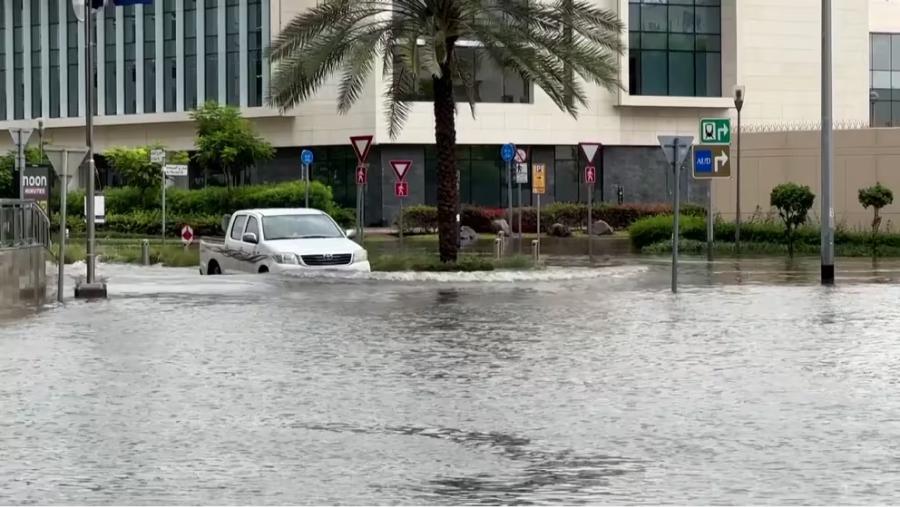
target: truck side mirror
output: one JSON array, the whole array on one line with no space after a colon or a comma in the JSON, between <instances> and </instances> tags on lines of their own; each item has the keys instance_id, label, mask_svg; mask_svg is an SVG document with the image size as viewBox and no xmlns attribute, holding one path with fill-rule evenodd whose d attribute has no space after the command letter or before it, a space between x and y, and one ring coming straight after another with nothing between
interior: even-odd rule
<instances>
[{"instance_id":1,"label":"truck side mirror","mask_svg":"<svg viewBox=\"0 0 900 507\"><path fill-rule=\"evenodd\" d=\"M245 233L242 237L243 242L248 243L254 244L258 244L258 239L256 234L254 233Z\"/></svg>"},{"instance_id":2,"label":"truck side mirror","mask_svg":"<svg viewBox=\"0 0 900 507\"><path fill-rule=\"evenodd\" d=\"M356 237L356 230L354 229L347 229L346 231L345 229L345 234L348 239L352 239Z\"/></svg>"}]
</instances>

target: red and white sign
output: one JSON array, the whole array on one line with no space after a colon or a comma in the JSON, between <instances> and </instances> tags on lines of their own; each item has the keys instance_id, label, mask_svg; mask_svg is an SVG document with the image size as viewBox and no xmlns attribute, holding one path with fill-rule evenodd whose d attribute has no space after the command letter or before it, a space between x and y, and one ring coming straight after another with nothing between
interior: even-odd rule
<instances>
[{"instance_id":1,"label":"red and white sign","mask_svg":"<svg viewBox=\"0 0 900 507\"><path fill-rule=\"evenodd\" d=\"M356 167L356 175L355 179L357 185L367 185L367 165L362 164Z\"/></svg>"},{"instance_id":2,"label":"red and white sign","mask_svg":"<svg viewBox=\"0 0 900 507\"><path fill-rule=\"evenodd\" d=\"M390 163L396 175L398 180L404 181L406 175L412 166L412 161L408 160L391 160Z\"/></svg>"},{"instance_id":3,"label":"red and white sign","mask_svg":"<svg viewBox=\"0 0 900 507\"><path fill-rule=\"evenodd\" d=\"M395 184L395 194L397 198L403 198L408 197L409 193L408 182L404 181L400 181Z\"/></svg>"},{"instance_id":4,"label":"red and white sign","mask_svg":"<svg viewBox=\"0 0 900 507\"><path fill-rule=\"evenodd\" d=\"M526 163L527 161L527 153L525 149L523 148L518 148L516 152L515 158L515 162L521 164Z\"/></svg>"},{"instance_id":5,"label":"red and white sign","mask_svg":"<svg viewBox=\"0 0 900 507\"><path fill-rule=\"evenodd\" d=\"M588 142L584 143L578 143L585 157L588 164L592 164L597 153L602 145L602 143L596 142Z\"/></svg>"},{"instance_id":6,"label":"red and white sign","mask_svg":"<svg viewBox=\"0 0 900 507\"><path fill-rule=\"evenodd\" d=\"M193 229L188 225L184 225L181 231L181 237L182 243L186 246L190 245L193 241L195 237Z\"/></svg>"},{"instance_id":7,"label":"red and white sign","mask_svg":"<svg viewBox=\"0 0 900 507\"><path fill-rule=\"evenodd\" d=\"M364 163L368 158L372 143L373 137L372 135L365 135L361 136L351 136L350 141L356 155L359 163Z\"/></svg>"},{"instance_id":8,"label":"red and white sign","mask_svg":"<svg viewBox=\"0 0 900 507\"><path fill-rule=\"evenodd\" d=\"M593 165L589 165L585 167L585 183L590 184L596 184L596 169Z\"/></svg>"}]
</instances>

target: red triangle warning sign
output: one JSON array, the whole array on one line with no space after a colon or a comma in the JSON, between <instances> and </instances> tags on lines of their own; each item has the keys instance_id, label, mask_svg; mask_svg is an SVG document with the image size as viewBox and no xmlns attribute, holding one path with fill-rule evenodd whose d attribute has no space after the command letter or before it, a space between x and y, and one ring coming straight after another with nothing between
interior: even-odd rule
<instances>
[{"instance_id":1,"label":"red triangle warning sign","mask_svg":"<svg viewBox=\"0 0 900 507\"><path fill-rule=\"evenodd\" d=\"M585 143L580 143L581 149L589 165L593 162L597 152L602 144L598 142L589 142Z\"/></svg>"},{"instance_id":2,"label":"red triangle warning sign","mask_svg":"<svg viewBox=\"0 0 900 507\"><path fill-rule=\"evenodd\" d=\"M391 160L390 163L399 181L403 181L406 175L411 168L413 162L409 160Z\"/></svg>"},{"instance_id":3,"label":"red triangle warning sign","mask_svg":"<svg viewBox=\"0 0 900 507\"><path fill-rule=\"evenodd\" d=\"M351 136L350 141L359 162L363 164L367 160L373 139L373 135L366 135L362 136Z\"/></svg>"}]
</instances>

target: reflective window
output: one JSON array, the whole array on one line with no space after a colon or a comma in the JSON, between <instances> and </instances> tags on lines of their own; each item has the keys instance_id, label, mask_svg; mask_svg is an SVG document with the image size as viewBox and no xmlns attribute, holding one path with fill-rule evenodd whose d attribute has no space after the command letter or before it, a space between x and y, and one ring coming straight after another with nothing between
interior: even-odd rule
<instances>
[{"instance_id":1,"label":"reflective window","mask_svg":"<svg viewBox=\"0 0 900 507\"><path fill-rule=\"evenodd\" d=\"M150 5L144 7L143 30L144 34L144 93L143 104L145 113L152 113L156 112L156 50L155 43L156 39L155 20L156 19L154 6Z\"/></svg>"},{"instance_id":2,"label":"reflective window","mask_svg":"<svg viewBox=\"0 0 900 507\"><path fill-rule=\"evenodd\" d=\"M249 217L248 220L245 232L245 234L250 233L255 234L259 239L259 225L257 219L254 217Z\"/></svg>"},{"instance_id":3,"label":"reflective window","mask_svg":"<svg viewBox=\"0 0 900 507\"><path fill-rule=\"evenodd\" d=\"M232 228L230 235L231 239L240 240L242 237L243 230L247 219L247 215L240 215L235 218L233 223Z\"/></svg>"},{"instance_id":4,"label":"reflective window","mask_svg":"<svg viewBox=\"0 0 900 507\"><path fill-rule=\"evenodd\" d=\"M196 21L197 9L196 0L184 0L184 14L183 18L184 34L184 106L185 110L195 109L197 105L197 80Z\"/></svg>"},{"instance_id":5,"label":"reflective window","mask_svg":"<svg viewBox=\"0 0 900 507\"><path fill-rule=\"evenodd\" d=\"M170 112L176 111L177 81L176 34L175 25L176 19L175 4L175 0L164 0L163 5L163 34L164 38L163 43L163 66L164 80L163 84L164 98L164 112Z\"/></svg>"},{"instance_id":6,"label":"reflective window","mask_svg":"<svg viewBox=\"0 0 900 507\"><path fill-rule=\"evenodd\" d=\"M871 40L870 69L870 124L874 127L895 127L900 126L900 34L875 33L870 36Z\"/></svg>"},{"instance_id":7,"label":"reflective window","mask_svg":"<svg viewBox=\"0 0 900 507\"><path fill-rule=\"evenodd\" d=\"M123 35L124 47L124 114L135 114L137 102L136 89L136 81L137 77L136 68L136 33L135 29L136 19L136 10L135 6L125 6L123 13L124 31Z\"/></svg>"},{"instance_id":8,"label":"reflective window","mask_svg":"<svg viewBox=\"0 0 900 507\"><path fill-rule=\"evenodd\" d=\"M226 65L225 69L226 83L226 103L230 105L240 106L239 93L239 50L240 46L239 41L239 15L238 0L226 0Z\"/></svg>"},{"instance_id":9,"label":"reflective window","mask_svg":"<svg viewBox=\"0 0 900 507\"><path fill-rule=\"evenodd\" d=\"M706 97L721 96L721 13L720 0L629 0L629 86L631 95L690 96Z\"/></svg>"},{"instance_id":10,"label":"reflective window","mask_svg":"<svg viewBox=\"0 0 900 507\"><path fill-rule=\"evenodd\" d=\"M60 23L59 14L59 0L48 0L47 4L48 14L49 42L49 101L50 117L55 118L60 117L60 51L59 28Z\"/></svg>"},{"instance_id":11,"label":"reflective window","mask_svg":"<svg viewBox=\"0 0 900 507\"><path fill-rule=\"evenodd\" d=\"M104 98L105 114L110 116L117 114L117 100L116 45L116 32L118 28L116 21L116 7L112 5L108 5L104 12Z\"/></svg>"},{"instance_id":12,"label":"reflective window","mask_svg":"<svg viewBox=\"0 0 900 507\"><path fill-rule=\"evenodd\" d=\"M257 107L262 105L262 53L263 49L262 32L262 12L260 0L248 0L248 32L247 36L248 60L248 105L251 107Z\"/></svg>"},{"instance_id":13,"label":"reflective window","mask_svg":"<svg viewBox=\"0 0 900 507\"><path fill-rule=\"evenodd\" d=\"M470 91L476 102L493 103L503 102L510 103L529 103L531 99L530 92L531 86L525 78L512 69L495 61L485 49L477 47L464 47L456 47L456 54L461 70L468 73L471 78L472 90L467 90L466 85L462 79L454 79L454 99L460 103L467 103ZM433 96L433 78L425 72L419 72L420 89L416 100L430 100Z\"/></svg>"},{"instance_id":14,"label":"reflective window","mask_svg":"<svg viewBox=\"0 0 900 507\"><path fill-rule=\"evenodd\" d=\"M61 0L67 5L67 25L66 40L67 62L67 117L79 117L79 98L82 94L79 90L79 82L81 71L79 66L78 33L79 26L71 2L65 0Z\"/></svg>"},{"instance_id":15,"label":"reflective window","mask_svg":"<svg viewBox=\"0 0 900 507\"><path fill-rule=\"evenodd\" d=\"M41 54L41 32L40 28L41 22L41 0L30 0L31 4L31 27L30 31L31 43L31 112L32 118L42 118L42 81Z\"/></svg>"},{"instance_id":16,"label":"reflective window","mask_svg":"<svg viewBox=\"0 0 900 507\"><path fill-rule=\"evenodd\" d=\"M217 39L218 29L217 15L218 17L217 3L213 0L206 0L204 28L205 40L205 74L204 78L205 86L205 101L218 101L218 43Z\"/></svg>"}]
</instances>

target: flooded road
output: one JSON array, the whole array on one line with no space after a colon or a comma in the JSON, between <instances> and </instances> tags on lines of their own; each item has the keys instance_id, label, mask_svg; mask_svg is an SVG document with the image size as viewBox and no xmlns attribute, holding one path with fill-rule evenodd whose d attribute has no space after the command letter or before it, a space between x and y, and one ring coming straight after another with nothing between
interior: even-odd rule
<instances>
[{"instance_id":1,"label":"flooded road","mask_svg":"<svg viewBox=\"0 0 900 507\"><path fill-rule=\"evenodd\" d=\"M789 266L764 261L685 263L682 293L668 294L668 267L662 259L601 269L557 268L512 276L501 272L468 276L385 274L353 278L199 277L194 270L102 265L99 272L110 281L110 300L96 303L73 302L36 313L0 318L0 503L231 504L262 503L420 504L519 503L893 503L900 493L900 399L895 395L900 378L900 284L900 264L843 263L838 288L819 288L815 260Z\"/></svg>"}]
</instances>

